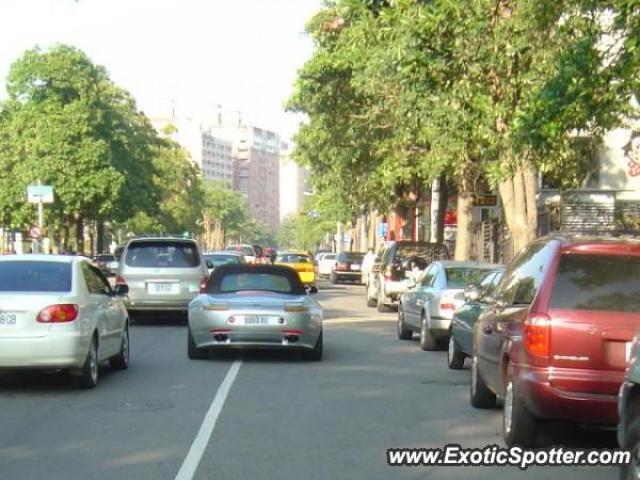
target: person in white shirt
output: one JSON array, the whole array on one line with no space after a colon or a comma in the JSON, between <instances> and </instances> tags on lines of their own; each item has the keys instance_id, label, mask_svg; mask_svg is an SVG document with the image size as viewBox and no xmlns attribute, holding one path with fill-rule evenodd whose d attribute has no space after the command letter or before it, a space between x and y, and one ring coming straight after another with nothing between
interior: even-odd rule
<instances>
[{"instance_id":1,"label":"person in white shirt","mask_svg":"<svg viewBox=\"0 0 640 480\"><path fill-rule=\"evenodd\" d=\"M366 285L368 282L368 277L375 262L376 255L375 254L373 248L369 248L366 254L363 259L361 270L361 282Z\"/></svg>"}]
</instances>

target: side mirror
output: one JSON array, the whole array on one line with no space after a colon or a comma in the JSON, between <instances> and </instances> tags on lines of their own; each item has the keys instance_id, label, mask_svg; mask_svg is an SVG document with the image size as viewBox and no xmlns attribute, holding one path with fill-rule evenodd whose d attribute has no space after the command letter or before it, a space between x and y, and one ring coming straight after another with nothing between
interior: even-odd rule
<instances>
[{"instance_id":1,"label":"side mirror","mask_svg":"<svg viewBox=\"0 0 640 480\"><path fill-rule=\"evenodd\" d=\"M129 292L129 286L125 284L118 284L114 287L113 292L115 296L126 296Z\"/></svg>"},{"instance_id":2,"label":"side mirror","mask_svg":"<svg viewBox=\"0 0 640 480\"><path fill-rule=\"evenodd\" d=\"M318 288L315 286L309 286L305 288L307 289L306 290L308 295L313 294L317 294L318 292Z\"/></svg>"},{"instance_id":3,"label":"side mirror","mask_svg":"<svg viewBox=\"0 0 640 480\"><path fill-rule=\"evenodd\" d=\"M464 297L466 301L470 303L474 303L479 301L481 297L481 291L479 286L475 284L470 284L465 287L464 292Z\"/></svg>"}]
</instances>

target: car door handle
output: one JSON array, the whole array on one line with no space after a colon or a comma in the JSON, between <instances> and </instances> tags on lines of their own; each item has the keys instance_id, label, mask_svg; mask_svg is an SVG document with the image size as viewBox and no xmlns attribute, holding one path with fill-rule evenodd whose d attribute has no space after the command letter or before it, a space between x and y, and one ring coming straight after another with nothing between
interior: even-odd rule
<instances>
[{"instance_id":1,"label":"car door handle","mask_svg":"<svg viewBox=\"0 0 640 480\"><path fill-rule=\"evenodd\" d=\"M482 327L482 331L486 334L491 334L493 333L493 329L490 324L486 323L483 323Z\"/></svg>"}]
</instances>

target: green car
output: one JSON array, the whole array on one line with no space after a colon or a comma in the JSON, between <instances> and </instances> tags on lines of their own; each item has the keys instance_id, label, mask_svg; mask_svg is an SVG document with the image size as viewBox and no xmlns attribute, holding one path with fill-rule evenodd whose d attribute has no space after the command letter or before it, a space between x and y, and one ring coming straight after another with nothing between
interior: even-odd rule
<instances>
[{"instance_id":1,"label":"green car","mask_svg":"<svg viewBox=\"0 0 640 480\"><path fill-rule=\"evenodd\" d=\"M465 303L455 313L451 324L447 360L448 365L450 369L462 369L467 356L471 357L473 353L473 338L474 326L480 314L488 304L494 291L504 272L504 268L500 268L492 271L485 276L479 285L470 285L465 288Z\"/></svg>"}]
</instances>

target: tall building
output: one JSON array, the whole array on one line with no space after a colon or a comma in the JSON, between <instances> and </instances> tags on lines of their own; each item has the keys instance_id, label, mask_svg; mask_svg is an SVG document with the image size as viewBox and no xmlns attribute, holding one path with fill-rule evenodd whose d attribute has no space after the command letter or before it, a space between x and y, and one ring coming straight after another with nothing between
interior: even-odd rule
<instances>
[{"instance_id":1,"label":"tall building","mask_svg":"<svg viewBox=\"0 0 640 480\"><path fill-rule=\"evenodd\" d=\"M280 149L280 173L279 177L280 199L280 221L288 216L294 215L302 211L304 207L305 196L310 195L309 182L309 173L307 169L298 165L291 157L291 149L288 143L282 141Z\"/></svg>"}]
</instances>

